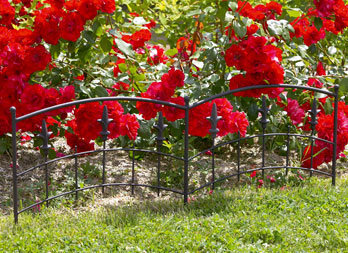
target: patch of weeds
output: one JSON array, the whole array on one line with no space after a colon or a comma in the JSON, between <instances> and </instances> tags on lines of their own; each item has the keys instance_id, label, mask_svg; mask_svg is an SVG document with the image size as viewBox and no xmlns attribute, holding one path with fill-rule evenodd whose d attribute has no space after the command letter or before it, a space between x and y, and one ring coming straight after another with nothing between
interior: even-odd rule
<instances>
[{"instance_id":1,"label":"patch of weeds","mask_svg":"<svg viewBox=\"0 0 348 253\"><path fill-rule=\"evenodd\" d=\"M90 179L94 178L96 179L100 179L102 176L102 171L100 167L95 165L88 162L85 163L81 164L80 166L82 170L83 176L86 179L90 178Z\"/></svg>"}]
</instances>

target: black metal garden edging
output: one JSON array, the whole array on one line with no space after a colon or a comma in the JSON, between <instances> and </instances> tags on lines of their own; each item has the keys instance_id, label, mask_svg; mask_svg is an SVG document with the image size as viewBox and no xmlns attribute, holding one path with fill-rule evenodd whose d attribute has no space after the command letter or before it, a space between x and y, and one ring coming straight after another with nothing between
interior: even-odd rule
<instances>
[{"instance_id":1,"label":"black metal garden edging","mask_svg":"<svg viewBox=\"0 0 348 253\"><path fill-rule=\"evenodd\" d=\"M43 109L16 118L16 108L11 106L12 124L12 142L13 198L14 220L17 224L19 214L40 204L62 196L75 193L75 198L78 199L78 192L89 189L101 187L104 194L104 187L111 186L130 186L132 194L134 194L134 188L139 186L157 189L157 195L162 190L169 191L183 195L184 204L188 202L188 196L193 193L199 190L209 186L213 189L216 183L235 176L240 180L240 175L254 171L261 170L264 177L264 170L271 169L285 169L287 174L289 169L294 169L307 170L312 175L313 172L329 176L332 178L332 185L335 185L336 173L337 136L338 102L338 86L335 86L333 92L326 90L307 86L287 85L259 85L239 88L215 95L195 103L191 104L188 97L184 98L185 106L163 101L137 97L105 97L84 99L57 105ZM141 149L136 149L134 144L129 148L112 148L107 149L105 144L109 135L108 128L110 121L108 117L107 107L105 106L99 122L103 125L100 133L103 143L102 149L77 153L77 150L72 154L50 160L48 160L48 151L50 147L48 141L51 133L47 131L46 123L43 119L42 126L42 130L40 136L44 142L41 147L44 157L44 162L19 173L17 171L17 138L16 140L17 125L20 121L55 110L71 106L93 102L116 101L123 101L139 101L164 105L184 110L185 112L184 122L185 126L184 137L184 153L182 157L162 152L161 149L164 139L163 132L166 127L164 123L162 113L159 113L156 128L158 132L156 140L157 142L157 150ZM215 144L216 135L218 132L217 123L220 118L217 113L217 109L214 103L213 108L209 119L211 123L210 133L213 141L211 147L189 158L189 111L198 106L218 98L224 97L239 92L262 88L286 88L306 90L325 94L334 98L334 122L333 141L324 140L315 136L315 131L317 111L316 99L315 98L310 112L311 116L311 135L292 134L289 127L287 133L266 133L267 119L268 109L266 103L265 97L262 98L262 106L259 110L262 115L260 122L262 127L262 134L243 137L238 133L238 138L231 141ZM43 166L45 173L45 199L39 201L18 211L18 178L27 173ZM54 196L49 196L49 178L48 165L59 160L70 158L74 158L75 185L75 189L71 191L62 193ZM132 151L132 169L131 182L127 183L106 183L106 152L118 150L127 151ZM98 153L102 152L102 183L97 185L93 185L82 188L78 187L78 157L87 154ZM157 154L158 158L157 165L157 185L148 185L135 183L135 152L144 152ZM183 190L177 190L160 186L161 160L161 156L167 156L184 162L184 167ZM195 189L189 191L189 167L190 161L209 150L212 152L211 169L212 174L211 181ZM215 149L222 146L231 144L237 142L237 173L232 174L218 179L215 178ZM241 141L254 138L262 138L262 167L256 168L241 171L240 165ZM289 159L290 148L289 144L291 136L309 138L311 142L311 168L298 167L290 166ZM271 136L287 136L286 144L287 148L286 157L286 164L277 166L265 166L265 138ZM333 145L333 155L331 173L326 172L313 169L313 146L314 140L319 140Z\"/></svg>"}]
</instances>

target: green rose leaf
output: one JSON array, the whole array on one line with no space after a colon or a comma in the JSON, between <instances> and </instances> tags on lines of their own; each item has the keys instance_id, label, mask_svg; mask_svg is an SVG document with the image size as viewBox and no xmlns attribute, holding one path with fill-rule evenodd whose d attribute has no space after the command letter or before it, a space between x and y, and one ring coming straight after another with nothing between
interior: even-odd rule
<instances>
[{"instance_id":1,"label":"green rose leaf","mask_svg":"<svg viewBox=\"0 0 348 253\"><path fill-rule=\"evenodd\" d=\"M132 45L120 39L115 39L115 42L120 51L127 55L127 56L134 57L135 54L134 53L133 48L132 50Z\"/></svg>"}]
</instances>

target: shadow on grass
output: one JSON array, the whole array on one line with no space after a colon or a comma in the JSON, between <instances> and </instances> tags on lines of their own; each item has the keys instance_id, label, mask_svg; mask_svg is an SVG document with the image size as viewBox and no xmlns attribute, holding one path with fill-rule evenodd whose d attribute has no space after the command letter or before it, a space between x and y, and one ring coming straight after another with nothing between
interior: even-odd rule
<instances>
[{"instance_id":1,"label":"shadow on grass","mask_svg":"<svg viewBox=\"0 0 348 253\"><path fill-rule=\"evenodd\" d=\"M186 217L209 216L215 213L219 213L226 212L233 201L231 197L219 192L211 196L203 196L186 204L184 204L182 199L161 200L161 199L149 201L145 201L140 203L135 203L125 206L120 206L104 205L100 218L103 223L116 225L124 225L137 224L138 220L145 216L151 218L158 216L178 216Z\"/></svg>"}]
</instances>

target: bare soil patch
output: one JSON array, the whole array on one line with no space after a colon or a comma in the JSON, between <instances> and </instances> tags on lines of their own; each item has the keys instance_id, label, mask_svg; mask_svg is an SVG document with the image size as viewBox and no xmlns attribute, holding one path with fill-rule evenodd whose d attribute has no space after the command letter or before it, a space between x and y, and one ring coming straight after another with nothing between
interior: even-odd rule
<instances>
[{"instance_id":1,"label":"bare soil patch","mask_svg":"<svg viewBox=\"0 0 348 253\"><path fill-rule=\"evenodd\" d=\"M89 208L94 205L110 205L115 206L136 201L177 198L181 198L180 195L164 191L160 191L160 197L157 196L157 190L143 187L135 187L135 195L131 196L131 188L127 186L107 187L103 198L100 189L94 190L92 195L93 201L86 201L91 198L91 193L79 193L86 202L78 208ZM106 173L106 182L113 182L126 183L131 182L132 161L128 152L122 151L107 152ZM64 159L49 165L50 181L50 189L55 194L74 189L74 159ZM44 171L41 167L19 178L19 194L24 204L34 203L44 195ZM80 187L101 183L102 159L102 153L78 158L78 170ZM12 174L10 154L2 154L0 158L0 213L9 213L12 208ZM183 185L183 162L177 162L170 158L161 157L161 185L181 190ZM151 154L143 157L135 162L135 182L140 184L157 185L157 155ZM195 188L211 181L211 156L206 154L195 158L189 167L190 188ZM232 174L237 172L237 154L233 147L217 152L215 159L216 169L216 178ZM19 173L42 162L43 158L39 151L35 150L32 144L19 145L18 152ZM261 167L262 162L260 147L243 147L241 155L241 171L257 167ZM266 152L265 159L265 166L285 165L285 156L281 156L271 152ZM70 153L64 139L59 139L53 144L59 152L66 154ZM346 173L347 162L338 160L338 175ZM223 187L231 187L237 184L237 178L234 177L224 182ZM291 153L291 165L299 164L297 153ZM329 166L325 164L319 168L324 171L329 171ZM210 189L203 190L204 194Z\"/></svg>"}]
</instances>

